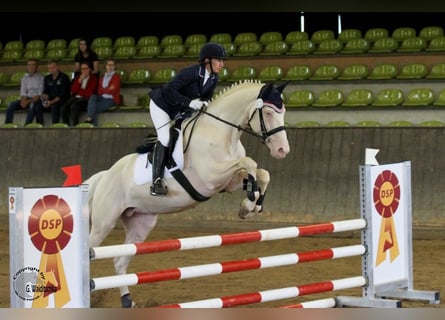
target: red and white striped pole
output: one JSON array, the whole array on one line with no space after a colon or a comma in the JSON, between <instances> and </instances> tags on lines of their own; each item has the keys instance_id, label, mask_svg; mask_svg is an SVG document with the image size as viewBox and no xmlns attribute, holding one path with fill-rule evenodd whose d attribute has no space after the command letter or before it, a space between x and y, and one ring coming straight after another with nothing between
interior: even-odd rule
<instances>
[{"instance_id":1,"label":"red and white striped pole","mask_svg":"<svg viewBox=\"0 0 445 320\"><path fill-rule=\"evenodd\" d=\"M243 294L210 299L201 300L175 304L162 305L160 308L225 308L238 306L257 303L261 303L291 298L306 295L324 292L340 290L364 286L367 283L365 277L361 276L353 277L328 281L297 286Z\"/></svg>"},{"instance_id":2,"label":"red and white striped pole","mask_svg":"<svg viewBox=\"0 0 445 320\"><path fill-rule=\"evenodd\" d=\"M247 232L217 235L195 237L165 240L128 244L106 246L90 248L90 259L94 260L108 258L112 258L118 256L129 256L170 251L178 251L214 247L243 243L267 241L294 238L318 234L333 233L364 229L367 222L363 219L352 219L313 225L287 227Z\"/></svg>"},{"instance_id":3,"label":"red and white striped pole","mask_svg":"<svg viewBox=\"0 0 445 320\"><path fill-rule=\"evenodd\" d=\"M287 254L241 260L177 268L163 270L142 272L130 274L94 278L90 280L90 289L94 291L112 288L164 281L169 280L179 280L220 274L241 271L290 265L305 262L332 259L363 255L367 249L362 244L348 246L296 253Z\"/></svg>"}]
</instances>

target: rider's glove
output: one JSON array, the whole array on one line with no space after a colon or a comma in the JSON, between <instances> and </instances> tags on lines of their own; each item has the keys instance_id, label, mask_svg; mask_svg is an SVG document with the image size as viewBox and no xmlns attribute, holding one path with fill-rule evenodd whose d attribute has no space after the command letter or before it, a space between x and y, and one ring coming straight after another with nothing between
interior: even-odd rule
<instances>
[{"instance_id":1,"label":"rider's glove","mask_svg":"<svg viewBox=\"0 0 445 320\"><path fill-rule=\"evenodd\" d=\"M189 107L195 110L198 110L202 108L205 103L206 102L202 101L198 98L193 100L192 100L189 105Z\"/></svg>"}]
</instances>

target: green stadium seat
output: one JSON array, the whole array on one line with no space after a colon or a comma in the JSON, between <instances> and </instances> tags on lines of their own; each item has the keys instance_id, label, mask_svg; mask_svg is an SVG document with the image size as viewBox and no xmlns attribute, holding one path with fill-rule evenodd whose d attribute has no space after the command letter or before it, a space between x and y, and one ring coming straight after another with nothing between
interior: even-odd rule
<instances>
[{"instance_id":1,"label":"green stadium seat","mask_svg":"<svg viewBox=\"0 0 445 320\"><path fill-rule=\"evenodd\" d=\"M283 41L283 36L281 32L275 31L269 31L262 33L259 38L258 41L264 48L267 44L279 41Z\"/></svg>"},{"instance_id":2,"label":"green stadium seat","mask_svg":"<svg viewBox=\"0 0 445 320\"><path fill-rule=\"evenodd\" d=\"M46 49L47 51L57 49L66 49L67 47L67 42L65 39L59 38L61 39L53 39L47 42Z\"/></svg>"},{"instance_id":3,"label":"green stadium seat","mask_svg":"<svg viewBox=\"0 0 445 320\"><path fill-rule=\"evenodd\" d=\"M215 42L221 44L229 43L233 43L232 37L230 33L215 33L210 36L209 42Z\"/></svg>"},{"instance_id":4,"label":"green stadium seat","mask_svg":"<svg viewBox=\"0 0 445 320\"><path fill-rule=\"evenodd\" d=\"M352 28L350 29L343 29L339 35L338 35L337 39L343 43L344 44L346 44L348 41L356 39L361 39L362 37L362 33L360 29L356 29Z\"/></svg>"},{"instance_id":5,"label":"green stadium seat","mask_svg":"<svg viewBox=\"0 0 445 320\"><path fill-rule=\"evenodd\" d=\"M270 65L266 66L262 69L259 72L256 79L261 81L264 82L273 81L277 81L281 79L283 75L283 71L281 67L277 65Z\"/></svg>"},{"instance_id":6,"label":"green stadium seat","mask_svg":"<svg viewBox=\"0 0 445 320\"><path fill-rule=\"evenodd\" d=\"M72 38L68 44L67 49L77 49L78 51L79 46L79 42L80 38L73 38L73 40Z\"/></svg>"},{"instance_id":7,"label":"green stadium seat","mask_svg":"<svg viewBox=\"0 0 445 320\"><path fill-rule=\"evenodd\" d=\"M176 77L176 70L172 68L166 67L167 68L162 68L155 72L153 76L150 81L150 84L154 84L158 85L159 84L163 84L169 82L175 75Z\"/></svg>"},{"instance_id":8,"label":"green stadium seat","mask_svg":"<svg viewBox=\"0 0 445 320\"><path fill-rule=\"evenodd\" d=\"M227 80L229 76L229 71L226 67L222 67L218 75L218 81L223 82L223 81L227 81Z\"/></svg>"},{"instance_id":9,"label":"green stadium seat","mask_svg":"<svg viewBox=\"0 0 445 320\"><path fill-rule=\"evenodd\" d=\"M426 65L422 63L411 63L404 65L400 71L400 73L395 77L398 79L420 79L425 78L428 72L428 69Z\"/></svg>"},{"instance_id":10,"label":"green stadium seat","mask_svg":"<svg viewBox=\"0 0 445 320\"><path fill-rule=\"evenodd\" d=\"M264 48L259 54L261 55L265 55L269 56L274 55L282 55L286 53L288 49L288 48L287 44L283 41L276 41L274 42L273 42L266 44Z\"/></svg>"},{"instance_id":11,"label":"green stadium seat","mask_svg":"<svg viewBox=\"0 0 445 320\"><path fill-rule=\"evenodd\" d=\"M187 48L185 49L189 48L194 45L202 45L206 43L207 41L207 36L204 34L191 34L187 36L184 41L184 46Z\"/></svg>"},{"instance_id":12,"label":"green stadium seat","mask_svg":"<svg viewBox=\"0 0 445 320\"><path fill-rule=\"evenodd\" d=\"M9 76L6 72L2 71L0 71L0 86L4 86L2 85L7 82L9 77Z\"/></svg>"},{"instance_id":13,"label":"green stadium seat","mask_svg":"<svg viewBox=\"0 0 445 320\"><path fill-rule=\"evenodd\" d=\"M387 80L395 78L398 74L398 67L396 64L390 63L382 63L375 66L367 77L367 79L374 80Z\"/></svg>"},{"instance_id":14,"label":"green stadium seat","mask_svg":"<svg viewBox=\"0 0 445 320\"><path fill-rule=\"evenodd\" d=\"M45 50L43 49L28 49L30 50L26 50L20 59L17 60L20 62L25 62L29 60L30 59L42 60L45 56Z\"/></svg>"},{"instance_id":15,"label":"green stadium seat","mask_svg":"<svg viewBox=\"0 0 445 320\"><path fill-rule=\"evenodd\" d=\"M365 121L360 121L355 124L354 126L363 127L380 127L381 125L382 124L378 121L370 120L363 120Z\"/></svg>"},{"instance_id":16,"label":"green stadium seat","mask_svg":"<svg viewBox=\"0 0 445 320\"><path fill-rule=\"evenodd\" d=\"M373 93L370 89L358 88L360 89L352 89L349 94L347 94L345 99L343 103L342 102L342 107L366 107L370 106L373 102L374 98Z\"/></svg>"},{"instance_id":17,"label":"green stadium seat","mask_svg":"<svg viewBox=\"0 0 445 320\"><path fill-rule=\"evenodd\" d=\"M33 50L38 49L45 50L46 45L44 40L38 40L34 39L27 42L24 48L25 51L29 50Z\"/></svg>"},{"instance_id":18,"label":"green stadium seat","mask_svg":"<svg viewBox=\"0 0 445 320\"><path fill-rule=\"evenodd\" d=\"M424 121L419 123L418 126L425 127L444 127L445 125L445 123L441 121L435 120L427 120L429 121Z\"/></svg>"},{"instance_id":19,"label":"green stadium seat","mask_svg":"<svg viewBox=\"0 0 445 320\"><path fill-rule=\"evenodd\" d=\"M445 63L437 63L432 66L429 72L426 76L427 79L445 79Z\"/></svg>"},{"instance_id":20,"label":"green stadium seat","mask_svg":"<svg viewBox=\"0 0 445 320\"><path fill-rule=\"evenodd\" d=\"M259 55L262 49L262 48L259 42L247 42L240 44L238 48L233 54L233 56L254 56Z\"/></svg>"},{"instance_id":21,"label":"green stadium seat","mask_svg":"<svg viewBox=\"0 0 445 320\"><path fill-rule=\"evenodd\" d=\"M444 31L443 27L439 26L424 26L420 31L418 36L424 39L428 42L429 42L436 38L444 36Z\"/></svg>"},{"instance_id":22,"label":"green stadium seat","mask_svg":"<svg viewBox=\"0 0 445 320\"><path fill-rule=\"evenodd\" d=\"M404 100L404 96L403 92L399 89L390 88L386 88L379 91L372 104L372 106L377 107L394 107L402 105L402 104Z\"/></svg>"},{"instance_id":23,"label":"green stadium seat","mask_svg":"<svg viewBox=\"0 0 445 320\"><path fill-rule=\"evenodd\" d=\"M182 44L171 44L164 47L163 48L161 52L157 57L160 58L177 58L182 57L185 53L185 46ZM162 49L162 44L161 47Z\"/></svg>"},{"instance_id":24,"label":"green stadium seat","mask_svg":"<svg viewBox=\"0 0 445 320\"><path fill-rule=\"evenodd\" d=\"M417 36L416 30L414 28L410 27L398 27L394 29L390 37L394 39L400 44L405 40L409 38L412 38Z\"/></svg>"},{"instance_id":25,"label":"green stadium seat","mask_svg":"<svg viewBox=\"0 0 445 320\"><path fill-rule=\"evenodd\" d=\"M434 94L432 90L428 88L414 88L409 91L405 98L403 103L401 104L404 106L427 106L431 105L434 101Z\"/></svg>"},{"instance_id":26,"label":"green stadium seat","mask_svg":"<svg viewBox=\"0 0 445 320\"><path fill-rule=\"evenodd\" d=\"M20 87L21 81L21 80L24 76L27 73L24 71L16 71L11 74L7 82L3 84L3 86L12 87Z\"/></svg>"},{"instance_id":27,"label":"green stadium seat","mask_svg":"<svg viewBox=\"0 0 445 320\"><path fill-rule=\"evenodd\" d=\"M256 34L252 32L241 32L237 34L236 34L233 41L234 44L237 49L243 44L246 43L254 42L258 42L258 38Z\"/></svg>"},{"instance_id":28,"label":"green stadium seat","mask_svg":"<svg viewBox=\"0 0 445 320\"><path fill-rule=\"evenodd\" d=\"M351 64L346 66L338 77L339 80L360 80L365 79L368 75L369 73L367 65L363 64Z\"/></svg>"},{"instance_id":29,"label":"green stadium seat","mask_svg":"<svg viewBox=\"0 0 445 320\"><path fill-rule=\"evenodd\" d=\"M64 61L74 61L74 58L77 52L78 52L78 48L69 48L68 50L67 48L67 53L65 57L61 60Z\"/></svg>"},{"instance_id":30,"label":"green stadium seat","mask_svg":"<svg viewBox=\"0 0 445 320\"><path fill-rule=\"evenodd\" d=\"M367 52L369 50L370 46L367 40L362 38L357 38L359 39L354 39L348 40L340 51L340 53L351 54L358 54Z\"/></svg>"},{"instance_id":31,"label":"green stadium seat","mask_svg":"<svg viewBox=\"0 0 445 320\"><path fill-rule=\"evenodd\" d=\"M189 47L187 47L183 57L190 58L199 58L201 47L204 45L201 43L197 43L192 45Z\"/></svg>"},{"instance_id":32,"label":"green stadium seat","mask_svg":"<svg viewBox=\"0 0 445 320\"><path fill-rule=\"evenodd\" d=\"M11 41L6 42L5 47L4 45L3 51L16 50L24 51L24 45L22 41L14 40L13 40Z\"/></svg>"},{"instance_id":33,"label":"green stadium seat","mask_svg":"<svg viewBox=\"0 0 445 320\"><path fill-rule=\"evenodd\" d=\"M43 128L43 125L41 123L37 123L33 122L34 123L29 123L24 126L26 128Z\"/></svg>"},{"instance_id":34,"label":"green stadium seat","mask_svg":"<svg viewBox=\"0 0 445 320\"><path fill-rule=\"evenodd\" d=\"M318 44L313 52L313 54L335 54L339 52L343 49L343 44L337 39L328 39L323 41Z\"/></svg>"},{"instance_id":35,"label":"green stadium seat","mask_svg":"<svg viewBox=\"0 0 445 320\"><path fill-rule=\"evenodd\" d=\"M443 107L445 107L445 89L441 89L443 90L439 91L436 97L434 102L433 103L434 106Z\"/></svg>"},{"instance_id":36,"label":"green stadium seat","mask_svg":"<svg viewBox=\"0 0 445 320\"><path fill-rule=\"evenodd\" d=\"M388 29L384 28L376 27L368 29L365 33L364 38L365 39L371 44L372 44L378 40L379 39L387 38L391 37L389 35Z\"/></svg>"},{"instance_id":37,"label":"green stadium seat","mask_svg":"<svg viewBox=\"0 0 445 320\"><path fill-rule=\"evenodd\" d=\"M134 37L132 36L121 36L117 38L116 39L113 44L113 49L115 50L120 47L127 47L136 46L136 41Z\"/></svg>"},{"instance_id":38,"label":"green stadium seat","mask_svg":"<svg viewBox=\"0 0 445 320\"><path fill-rule=\"evenodd\" d=\"M11 62L15 62L20 60L23 54L23 51L21 50L6 50L8 51L3 51L3 53L1 57L0 62L10 63Z\"/></svg>"},{"instance_id":39,"label":"green stadium seat","mask_svg":"<svg viewBox=\"0 0 445 320\"><path fill-rule=\"evenodd\" d=\"M54 60L59 61L63 60L66 56L67 52L66 49L61 48L51 49L47 50L45 58L48 60Z\"/></svg>"},{"instance_id":40,"label":"green stadium seat","mask_svg":"<svg viewBox=\"0 0 445 320\"><path fill-rule=\"evenodd\" d=\"M121 79L122 83L127 85L130 84L143 84L149 82L151 79L151 75L150 70L142 68L138 68L140 69L135 69L130 71L127 76L126 79L122 80Z\"/></svg>"},{"instance_id":41,"label":"green stadium seat","mask_svg":"<svg viewBox=\"0 0 445 320\"><path fill-rule=\"evenodd\" d=\"M445 36L440 36L442 37L438 37L431 40L428 45L425 49L425 51L430 52L444 52L445 50Z\"/></svg>"},{"instance_id":42,"label":"green stadium seat","mask_svg":"<svg viewBox=\"0 0 445 320\"><path fill-rule=\"evenodd\" d=\"M300 40L293 42L286 53L286 55L305 55L310 54L315 50L315 46L313 42L310 40Z\"/></svg>"},{"instance_id":43,"label":"green stadium seat","mask_svg":"<svg viewBox=\"0 0 445 320\"><path fill-rule=\"evenodd\" d=\"M349 122L341 120L337 120L335 121L331 121L327 122L325 126L328 127L349 127L352 125Z\"/></svg>"},{"instance_id":44,"label":"green stadium seat","mask_svg":"<svg viewBox=\"0 0 445 320\"><path fill-rule=\"evenodd\" d=\"M317 67L309 79L310 80L333 80L337 78L340 74L340 69L337 65L333 64L324 64Z\"/></svg>"},{"instance_id":45,"label":"green stadium seat","mask_svg":"<svg viewBox=\"0 0 445 320\"><path fill-rule=\"evenodd\" d=\"M233 82L237 82L243 80L247 80L256 79L257 73L255 68L251 66L240 66L231 71L230 70L230 75L227 81Z\"/></svg>"},{"instance_id":46,"label":"green stadium seat","mask_svg":"<svg viewBox=\"0 0 445 320\"><path fill-rule=\"evenodd\" d=\"M290 81L301 80L305 80L309 79L312 74L312 72L309 66L302 64L298 64L300 65L295 65L289 68L286 73L282 78L282 80Z\"/></svg>"},{"instance_id":47,"label":"green stadium seat","mask_svg":"<svg viewBox=\"0 0 445 320\"><path fill-rule=\"evenodd\" d=\"M284 40L289 46L293 43L302 40L309 40L309 36L307 32L302 31L298 31L294 30L287 33L284 39Z\"/></svg>"},{"instance_id":48,"label":"green stadium seat","mask_svg":"<svg viewBox=\"0 0 445 320\"><path fill-rule=\"evenodd\" d=\"M386 126L393 127L410 127L414 125L411 121L403 120L395 120L397 121L392 121L387 124Z\"/></svg>"},{"instance_id":49,"label":"green stadium seat","mask_svg":"<svg viewBox=\"0 0 445 320\"><path fill-rule=\"evenodd\" d=\"M335 107L339 106L343 103L344 99L344 96L342 91L338 89L325 89L318 94L312 106L317 107Z\"/></svg>"},{"instance_id":50,"label":"green stadium seat","mask_svg":"<svg viewBox=\"0 0 445 320\"><path fill-rule=\"evenodd\" d=\"M300 89L299 89L290 93L290 94L286 100L285 105L290 108L299 107L308 107L312 105L315 101L315 96L312 90Z\"/></svg>"},{"instance_id":51,"label":"green stadium seat","mask_svg":"<svg viewBox=\"0 0 445 320\"><path fill-rule=\"evenodd\" d=\"M70 128L70 126L68 124L61 122L57 123L54 123L50 125L50 128Z\"/></svg>"},{"instance_id":52,"label":"green stadium seat","mask_svg":"<svg viewBox=\"0 0 445 320\"><path fill-rule=\"evenodd\" d=\"M112 48L113 44L113 42L112 38L107 36L103 36L103 37L95 37L91 43L91 47L94 51L95 50L100 47L108 47Z\"/></svg>"},{"instance_id":53,"label":"green stadium seat","mask_svg":"<svg viewBox=\"0 0 445 320\"><path fill-rule=\"evenodd\" d=\"M141 36L138 40L136 46L139 49L146 46L153 45L159 45L159 39L157 36L153 35L147 35L145 36Z\"/></svg>"},{"instance_id":54,"label":"green stadium seat","mask_svg":"<svg viewBox=\"0 0 445 320\"><path fill-rule=\"evenodd\" d=\"M181 35L177 34L170 34L162 37L160 43L161 48L164 49L168 46L175 45L182 45L183 47L183 39Z\"/></svg>"},{"instance_id":55,"label":"green stadium seat","mask_svg":"<svg viewBox=\"0 0 445 320\"><path fill-rule=\"evenodd\" d=\"M330 40L335 39L335 35L333 30L321 29L323 30L317 30L312 33L310 40L317 46L322 42L326 40Z\"/></svg>"},{"instance_id":56,"label":"green stadium seat","mask_svg":"<svg viewBox=\"0 0 445 320\"><path fill-rule=\"evenodd\" d=\"M116 48L112 56L116 60L125 60L132 59L136 54L136 48L133 44L133 46L120 46Z\"/></svg>"},{"instance_id":57,"label":"green stadium seat","mask_svg":"<svg viewBox=\"0 0 445 320\"><path fill-rule=\"evenodd\" d=\"M136 54L133 58L138 59L145 59L154 58L158 56L161 52L161 48L160 45L156 45L155 44L151 45L148 45L140 47L137 51Z\"/></svg>"},{"instance_id":58,"label":"green stadium seat","mask_svg":"<svg viewBox=\"0 0 445 320\"><path fill-rule=\"evenodd\" d=\"M319 127L321 126L319 122L315 121L302 121L298 122L294 125L298 128L302 128L315 127Z\"/></svg>"},{"instance_id":59,"label":"green stadium seat","mask_svg":"<svg viewBox=\"0 0 445 320\"><path fill-rule=\"evenodd\" d=\"M94 49L98 56L99 60L104 60L112 56L113 54L113 50L111 46L101 46Z\"/></svg>"},{"instance_id":60,"label":"green stadium seat","mask_svg":"<svg viewBox=\"0 0 445 320\"><path fill-rule=\"evenodd\" d=\"M368 51L370 53L389 53L393 52L397 50L399 46L398 42L395 39L387 37L385 38L381 38L376 40Z\"/></svg>"},{"instance_id":61,"label":"green stadium seat","mask_svg":"<svg viewBox=\"0 0 445 320\"><path fill-rule=\"evenodd\" d=\"M224 48L226 52L227 56L231 56L235 53L236 49L234 43L230 42L224 42L226 43L221 43L221 44Z\"/></svg>"},{"instance_id":62,"label":"green stadium seat","mask_svg":"<svg viewBox=\"0 0 445 320\"><path fill-rule=\"evenodd\" d=\"M420 37L413 37L404 40L396 51L399 52L420 52L425 50L427 46L427 41Z\"/></svg>"}]
</instances>

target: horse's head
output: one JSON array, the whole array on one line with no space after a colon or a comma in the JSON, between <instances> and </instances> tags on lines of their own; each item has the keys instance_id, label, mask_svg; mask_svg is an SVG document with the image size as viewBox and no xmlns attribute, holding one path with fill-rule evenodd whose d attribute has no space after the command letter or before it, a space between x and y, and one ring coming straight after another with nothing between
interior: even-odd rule
<instances>
[{"instance_id":1,"label":"horse's head","mask_svg":"<svg viewBox=\"0 0 445 320\"><path fill-rule=\"evenodd\" d=\"M249 124L254 131L260 133L264 141L270 150L271 156L280 159L285 158L290 150L289 143L288 143L284 120L285 109L282 92L287 84L287 82L276 87L273 83L265 84L261 89L256 102L256 107L258 111L258 122L249 120ZM256 111L253 116L255 116Z\"/></svg>"}]
</instances>

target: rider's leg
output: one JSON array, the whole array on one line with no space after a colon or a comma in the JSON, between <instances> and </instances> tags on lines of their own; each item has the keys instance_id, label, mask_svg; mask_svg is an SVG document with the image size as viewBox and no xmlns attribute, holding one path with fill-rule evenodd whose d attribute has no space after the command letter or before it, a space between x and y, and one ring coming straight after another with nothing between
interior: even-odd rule
<instances>
[{"instance_id":1,"label":"rider's leg","mask_svg":"<svg viewBox=\"0 0 445 320\"><path fill-rule=\"evenodd\" d=\"M154 152L153 156L152 169L152 184L150 188L150 193L155 196L160 195L167 195L167 188L163 180L165 164L166 157L168 152L168 148L162 145L161 141L157 141L153 151Z\"/></svg>"},{"instance_id":2,"label":"rider's leg","mask_svg":"<svg viewBox=\"0 0 445 320\"><path fill-rule=\"evenodd\" d=\"M150 193L153 195L164 195L167 193L167 189L163 180L164 169L168 151L168 147L170 139L170 119L167 113L160 108L152 100L150 103L150 114L157 133L157 141L153 151L152 176L152 180L153 182L150 188Z\"/></svg>"}]
</instances>

